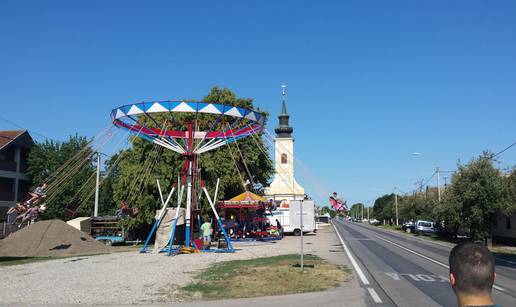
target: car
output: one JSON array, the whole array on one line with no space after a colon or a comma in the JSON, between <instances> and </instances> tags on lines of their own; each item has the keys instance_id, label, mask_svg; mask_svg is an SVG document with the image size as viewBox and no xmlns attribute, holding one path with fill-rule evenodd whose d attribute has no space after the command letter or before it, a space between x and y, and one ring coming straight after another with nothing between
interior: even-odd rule
<instances>
[{"instance_id":1,"label":"car","mask_svg":"<svg viewBox=\"0 0 516 307\"><path fill-rule=\"evenodd\" d=\"M369 224L374 225L375 225L375 226L380 224L380 221L376 219L372 218L374 219L370 219L369 222Z\"/></svg>"},{"instance_id":2,"label":"car","mask_svg":"<svg viewBox=\"0 0 516 307\"><path fill-rule=\"evenodd\" d=\"M402 224L402 231L409 233L411 233L415 232L415 223L413 221L409 221Z\"/></svg>"},{"instance_id":3,"label":"car","mask_svg":"<svg viewBox=\"0 0 516 307\"><path fill-rule=\"evenodd\" d=\"M430 221L418 220L415 225L415 232L418 234L432 234L436 232L434 225L434 223Z\"/></svg>"}]
</instances>

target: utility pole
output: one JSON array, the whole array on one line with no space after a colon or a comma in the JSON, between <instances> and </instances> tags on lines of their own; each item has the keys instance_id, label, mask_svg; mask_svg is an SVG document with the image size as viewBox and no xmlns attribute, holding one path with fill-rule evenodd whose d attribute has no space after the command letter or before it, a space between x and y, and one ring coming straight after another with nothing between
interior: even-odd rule
<instances>
[{"instance_id":1,"label":"utility pole","mask_svg":"<svg viewBox=\"0 0 516 307\"><path fill-rule=\"evenodd\" d=\"M363 221L364 213L364 204L362 204L361 207L361 218Z\"/></svg>"},{"instance_id":2,"label":"utility pole","mask_svg":"<svg viewBox=\"0 0 516 307\"><path fill-rule=\"evenodd\" d=\"M300 259L301 263L300 265L302 271L304 268L304 252L303 233L303 200L305 199L301 199L300 204L300 229L301 227L300 236L301 250Z\"/></svg>"},{"instance_id":3,"label":"utility pole","mask_svg":"<svg viewBox=\"0 0 516 307\"><path fill-rule=\"evenodd\" d=\"M367 219L369 220L370 219L369 212L369 207L367 207Z\"/></svg>"},{"instance_id":4,"label":"utility pole","mask_svg":"<svg viewBox=\"0 0 516 307\"><path fill-rule=\"evenodd\" d=\"M398 202L397 195L396 193L394 194L395 198L395 213L396 223L397 227L399 225L398 222Z\"/></svg>"},{"instance_id":5,"label":"utility pole","mask_svg":"<svg viewBox=\"0 0 516 307\"><path fill-rule=\"evenodd\" d=\"M95 196L94 213L94 217L96 217L98 216L98 212L99 194L100 176L101 158L101 153L99 152L97 152L97 164L96 183Z\"/></svg>"},{"instance_id":6,"label":"utility pole","mask_svg":"<svg viewBox=\"0 0 516 307\"><path fill-rule=\"evenodd\" d=\"M440 180L440 171L438 165L436 168L437 184L438 200L439 204L441 201L441 197Z\"/></svg>"}]
</instances>

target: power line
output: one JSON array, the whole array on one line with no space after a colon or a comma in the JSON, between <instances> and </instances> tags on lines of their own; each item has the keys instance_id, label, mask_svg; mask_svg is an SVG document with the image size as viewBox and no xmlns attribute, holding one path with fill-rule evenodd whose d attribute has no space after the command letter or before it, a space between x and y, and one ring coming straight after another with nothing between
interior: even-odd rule
<instances>
[{"instance_id":1,"label":"power line","mask_svg":"<svg viewBox=\"0 0 516 307\"><path fill-rule=\"evenodd\" d=\"M498 156L509 149L515 145L516 145L516 142L513 143L505 148L499 152L493 155L492 158L494 158Z\"/></svg>"},{"instance_id":2,"label":"power line","mask_svg":"<svg viewBox=\"0 0 516 307\"><path fill-rule=\"evenodd\" d=\"M37 135L44 138L51 140L55 142L59 142L58 141L54 139L40 133L31 129L30 130L16 123L1 116L0 115L0 120L2 120L18 128L29 131L32 134Z\"/></svg>"}]
</instances>

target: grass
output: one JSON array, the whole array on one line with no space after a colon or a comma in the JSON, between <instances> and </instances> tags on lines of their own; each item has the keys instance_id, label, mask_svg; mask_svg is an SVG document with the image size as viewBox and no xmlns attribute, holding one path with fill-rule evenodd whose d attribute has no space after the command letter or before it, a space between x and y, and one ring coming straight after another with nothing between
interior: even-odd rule
<instances>
[{"instance_id":1,"label":"grass","mask_svg":"<svg viewBox=\"0 0 516 307\"><path fill-rule=\"evenodd\" d=\"M394 230L398 230L401 231L401 225L398 225L398 226L394 224L392 225L387 224L385 225L378 225L377 227L384 229Z\"/></svg>"},{"instance_id":2,"label":"grass","mask_svg":"<svg viewBox=\"0 0 516 307\"><path fill-rule=\"evenodd\" d=\"M182 288L182 296L186 299L194 299L198 298L210 300L214 299L239 298L278 295L320 291L339 286L343 282L350 278L351 272L349 268L328 263L316 256L306 254L304 263L315 267L303 270L292 266L299 263L299 255L285 255L281 256L223 262L214 265L195 276L195 282Z\"/></svg>"}]
</instances>

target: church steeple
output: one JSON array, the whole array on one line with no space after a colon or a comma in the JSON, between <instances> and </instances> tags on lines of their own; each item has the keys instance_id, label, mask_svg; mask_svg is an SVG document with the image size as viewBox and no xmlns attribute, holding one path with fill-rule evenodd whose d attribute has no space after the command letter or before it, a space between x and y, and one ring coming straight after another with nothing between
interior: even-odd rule
<instances>
[{"instance_id":1,"label":"church steeple","mask_svg":"<svg viewBox=\"0 0 516 307\"><path fill-rule=\"evenodd\" d=\"M282 85L282 109L281 113L278 117L279 121L279 125L275 130L277 139L278 138L292 138L292 136L293 128L289 126L289 116L286 109L286 85Z\"/></svg>"}]
</instances>

